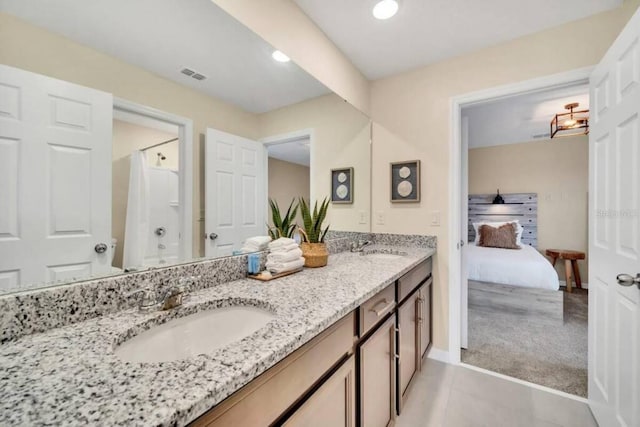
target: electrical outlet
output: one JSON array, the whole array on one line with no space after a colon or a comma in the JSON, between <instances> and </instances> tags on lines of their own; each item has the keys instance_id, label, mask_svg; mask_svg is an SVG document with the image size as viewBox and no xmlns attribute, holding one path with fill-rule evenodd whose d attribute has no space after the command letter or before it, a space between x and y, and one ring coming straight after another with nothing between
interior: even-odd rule
<instances>
[{"instance_id":1,"label":"electrical outlet","mask_svg":"<svg viewBox=\"0 0 640 427\"><path fill-rule=\"evenodd\" d=\"M377 211L376 214L376 224L379 225L384 225L385 223L385 216L383 211Z\"/></svg>"},{"instance_id":2,"label":"electrical outlet","mask_svg":"<svg viewBox=\"0 0 640 427\"><path fill-rule=\"evenodd\" d=\"M431 225L434 226L440 226L440 211L432 211L431 214Z\"/></svg>"},{"instance_id":3,"label":"electrical outlet","mask_svg":"<svg viewBox=\"0 0 640 427\"><path fill-rule=\"evenodd\" d=\"M359 211L359 224L367 224L367 212L365 211Z\"/></svg>"}]
</instances>

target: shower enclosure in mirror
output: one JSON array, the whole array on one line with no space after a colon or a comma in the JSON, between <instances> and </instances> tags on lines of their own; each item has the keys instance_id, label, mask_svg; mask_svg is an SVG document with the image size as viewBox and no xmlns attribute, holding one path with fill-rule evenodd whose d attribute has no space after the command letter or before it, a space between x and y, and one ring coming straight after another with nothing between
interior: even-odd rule
<instances>
[{"instance_id":1,"label":"shower enclosure in mirror","mask_svg":"<svg viewBox=\"0 0 640 427\"><path fill-rule=\"evenodd\" d=\"M328 219L333 230L369 231L370 199L370 120L292 62L275 62L271 46L208 0L138 0L94 0L90 3L71 0L0 2L0 192L0 294L191 261L203 257L229 256L241 251L248 236L265 235L269 219L267 198L272 195L287 206L290 198L301 196L316 199L331 195L331 169L348 165L355 167L354 204L332 206ZM292 135L303 135L299 143L287 145ZM99 17L94 3L103 3ZM307 156L301 165L297 155Z\"/></svg>"}]
</instances>

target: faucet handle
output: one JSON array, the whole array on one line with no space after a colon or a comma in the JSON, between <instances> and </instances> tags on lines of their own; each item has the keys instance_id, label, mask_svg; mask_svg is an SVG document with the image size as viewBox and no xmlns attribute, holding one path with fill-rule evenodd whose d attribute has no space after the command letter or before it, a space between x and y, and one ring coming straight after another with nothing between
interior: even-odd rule
<instances>
[{"instance_id":1,"label":"faucet handle","mask_svg":"<svg viewBox=\"0 0 640 427\"><path fill-rule=\"evenodd\" d=\"M145 286L147 287L139 288L124 295L127 297L131 297L140 293L144 296L138 301L138 307L140 310L144 310L152 308L157 305L157 296L155 290L150 286Z\"/></svg>"}]
</instances>

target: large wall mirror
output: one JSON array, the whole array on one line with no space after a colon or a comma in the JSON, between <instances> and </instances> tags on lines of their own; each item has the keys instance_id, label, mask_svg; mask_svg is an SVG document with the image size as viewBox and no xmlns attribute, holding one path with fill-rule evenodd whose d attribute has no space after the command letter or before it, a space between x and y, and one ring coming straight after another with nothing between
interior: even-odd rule
<instances>
[{"instance_id":1,"label":"large wall mirror","mask_svg":"<svg viewBox=\"0 0 640 427\"><path fill-rule=\"evenodd\" d=\"M70 0L0 1L0 294L187 262L197 259L239 254L247 237L266 234L270 215L266 199L273 198L285 210L293 198L304 197L313 201L332 196L332 169L352 169L348 185L337 195L349 203L333 203L327 217L333 231L370 231L370 120L292 62L275 60L271 46L208 0L96 0L89 2Z\"/></svg>"}]
</instances>

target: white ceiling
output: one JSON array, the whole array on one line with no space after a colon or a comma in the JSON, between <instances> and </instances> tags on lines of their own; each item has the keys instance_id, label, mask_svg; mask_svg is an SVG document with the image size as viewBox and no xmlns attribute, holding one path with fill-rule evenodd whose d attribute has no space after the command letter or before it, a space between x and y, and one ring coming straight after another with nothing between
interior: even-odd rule
<instances>
[{"instance_id":1,"label":"white ceiling","mask_svg":"<svg viewBox=\"0 0 640 427\"><path fill-rule=\"evenodd\" d=\"M271 145L267 146L268 155L269 157L278 159L284 161L310 167L310 139L306 137L294 141L290 141L283 143Z\"/></svg>"},{"instance_id":2,"label":"white ceiling","mask_svg":"<svg viewBox=\"0 0 640 427\"><path fill-rule=\"evenodd\" d=\"M384 21L377 20L372 15L372 9L378 0L294 0L304 11L363 73L368 79L376 79L412 69L553 27L622 5L622 0L538 0L528 1L504 0L400 0L400 9L396 16Z\"/></svg>"},{"instance_id":3,"label":"white ceiling","mask_svg":"<svg viewBox=\"0 0 640 427\"><path fill-rule=\"evenodd\" d=\"M474 148L528 142L535 140L549 140L550 122L555 114L566 112L564 105L574 102L580 102L579 110L589 108L589 86L585 84L520 95L480 104L464 108L462 112L463 117L469 117L469 148Z\"/></svg>"},{"instance_id":4,"label":"white ceiling","mask_svg":"<svg viewBox=\"0 0 640 427\"><path fill-rule=\"evenodd\" d=\"M247 111L261 113L329 93L328 89L293 63L278 63L272 59L272 47L209 0L0 0L0 11L9 13L37 25L179 83L236 105ZM203 81L198 81L179 72L185 66L209 77Z\"/></svg>"}]
</instances>

